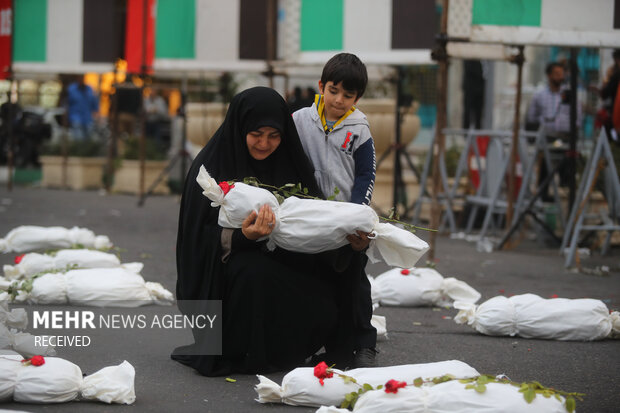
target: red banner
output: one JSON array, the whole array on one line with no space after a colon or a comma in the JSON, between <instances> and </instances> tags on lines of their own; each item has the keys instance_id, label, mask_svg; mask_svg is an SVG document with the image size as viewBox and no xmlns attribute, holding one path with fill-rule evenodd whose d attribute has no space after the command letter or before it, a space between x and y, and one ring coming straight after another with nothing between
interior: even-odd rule
<instances>
[{"instance_id":1,"label":"red banner","mask_svg":"<svg viewBox=\"0 0 620 413\"><path fill-rule=\"evenodd\" d=\"M13 19L12 0L0 0L0 79L4 79L9 78L12 58L12 47Z\"/></svg>"},{"instance_id":2,"label":"red banner","mask_svg":"<svg viewBox=\"0 0 620 413\"><path fill-rule=\"evenodd\" d=\"M155 7L155 0L128 0L127 5L126 35L125 44L125 51L127 63L127 73L148 74L153 73L154 45ZM145 7L147 10L145 19ZM146 22L146 30L143 29Z\"/></svg>"}]
</instances>

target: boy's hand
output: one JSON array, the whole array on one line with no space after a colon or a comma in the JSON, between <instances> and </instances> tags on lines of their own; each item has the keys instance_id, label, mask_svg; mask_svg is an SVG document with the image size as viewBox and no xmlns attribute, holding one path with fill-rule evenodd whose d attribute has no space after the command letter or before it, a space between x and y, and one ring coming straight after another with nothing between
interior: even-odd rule
<instances>
[{"instance_id":1,"label":"boy's hand","mask_svg":"<svg viewBox=\"0 0 620 413\"><path fill-rule=\"evenodd\" d=\"M351 234L347 235L346 239L350 242L352 249L356 251L362 251L369 247L370 240L368 237L369 233L367 233L357 230L355 234Z\"/></svg>"},{"instance_id":2,"label":"boy's hand","mask_svg":"<svg viewBox=\"0 0 620 413\"><path fill-rule=\"evenodd\" d=\"M266 204L261 207L258 214L253 210L244 221L241 230L245 237L250 240L257 240L260 238L270 234L274 228L275 222L275 215L269 205Z\"/></svg>"}]
</instances>

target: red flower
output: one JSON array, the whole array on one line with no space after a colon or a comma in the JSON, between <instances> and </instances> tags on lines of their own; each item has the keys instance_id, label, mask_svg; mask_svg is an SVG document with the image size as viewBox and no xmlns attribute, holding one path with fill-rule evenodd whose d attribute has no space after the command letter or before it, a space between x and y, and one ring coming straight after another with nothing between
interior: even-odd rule
<instances>
[{"instance_id":1,"label":"red flower","mask_svg":"<svg viewBox=\"0 0 620 413\"><path fill-rule=\"evenodd\" d=\"M234 189L234 184L230 185L227 181L223 181L219 183L220 188L221 188L225 196L233 187Z\"/></svg>"},{"instance_id":2,"label":"red flower","mask_svg":"<svg viewBox=\"0 0 620 413\"><path fill-rule=\"evenodd\" d=\"M25 254L23 254L15 256L14 261L14 262L16 265L20 263L23 258Z\"/></svg>"},{"instance_id":3,"label":"red flower","mask_svg":"<svg viewBox=\"0 0 620 413\"><path fill-rule=\"evenodd\" d=\"M402 275L406 275L405 276L410 274L410 270L408 269L402 269L401 272Z\"/></svg>"},{"instance_id":4,"label":"red flower","mask_svg":"<svg viewBox=\"0 0 620 413\"><path fill-rule=\"evenodd\" d=\"M396 394L397 393L399 388L403 388L407 386L407 383L402 381L397 381L392 379L388 381L385 385L385 392L388 393L392 393Z\"/></svg>"},{"instance_id":5,"label":"red flower","mask_svg":"<svg viewBox=\"0 0 620 413\"><path fill-rule=\"evenodd\" d=\"M321 385L324 385L324 379L333 377L333 373L330 367L328 367L326 363L322 361L322 362L318 363L314 368L314 375L318 378Z\"/></svg>"},{"instance_id":6,"label":"red flower","mask_svg":"<svg viewBox=\"0 0 620 413\"><path fill-rule=\"evenodd\" d=\"M26 359L22 360L22 363L30 364L34 366L40 366L46 363L43 357L44 356L36 355L29 359Z\"/></svg>"}]
</instances>

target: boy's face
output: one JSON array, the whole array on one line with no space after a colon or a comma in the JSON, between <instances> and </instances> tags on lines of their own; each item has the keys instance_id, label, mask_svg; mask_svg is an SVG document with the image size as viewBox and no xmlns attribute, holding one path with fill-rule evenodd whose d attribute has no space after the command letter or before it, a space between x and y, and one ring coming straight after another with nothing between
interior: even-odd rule
<instances>
[{"instance_id":1,"label":"boy's face","mask_svg":"<svg viewBox=\"0 0 620 413\"><path fill-rule=\"evenodd\" d=\"M342 85L342 82L335 84L331 81L329 81L324 84L319 80L319 87L320 93L324 96L325 112L325 118L330 121L335 121L342 117L358 100L357 93L358 92L345 90Z\"/></svg>"}]
</instances>

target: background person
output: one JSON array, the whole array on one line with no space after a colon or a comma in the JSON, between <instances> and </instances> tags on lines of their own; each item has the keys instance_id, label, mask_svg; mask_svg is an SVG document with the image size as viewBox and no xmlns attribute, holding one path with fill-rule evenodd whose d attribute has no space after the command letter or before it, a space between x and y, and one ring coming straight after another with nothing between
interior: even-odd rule
<instances>
[{"instance_id":1,"label":"background person","mask_svg":"<svg viewBox=\"0 0 620 413\"><path fill-rule=\"evenodd\" d=\"M70 84L67 89L67 111L69 124L71 129L72 136L74 140L84 140L90 138L94 120L99 109L99 102L92 88L88 85L84 83L84 76L79 76L77 80Z\"/></svg>"}]
</instances>

